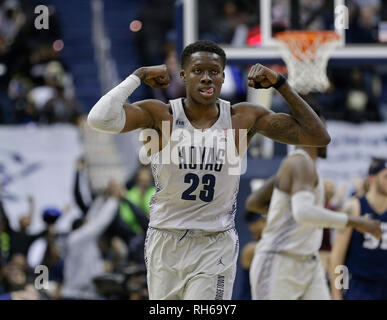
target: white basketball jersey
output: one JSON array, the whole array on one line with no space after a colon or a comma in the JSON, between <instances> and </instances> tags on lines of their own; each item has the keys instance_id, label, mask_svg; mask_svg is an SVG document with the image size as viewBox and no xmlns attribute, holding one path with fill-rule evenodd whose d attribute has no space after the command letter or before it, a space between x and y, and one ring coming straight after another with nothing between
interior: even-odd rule
<instances>
[{"instance_id":1,"label":"white basketball jersey","mask_svg":"<svg viewBox=\"0 0 387 320\"><path fill-rule=\"evenodd\" d=\"M194 128L186 116L181 98L170 101L173 113L173 123L171 137L167 146L161 151L151 156L152 170L156 188L156 194L151 198L150 211L150 226L159 229L193 229L214 232L227 230L235 226L234 221L236 209L236 203L239 186L240 175L235 168L240 166L240 160L236 151L231 119L230 102L218 99L219 111L220 113L218 119L211 128L203 130ZM166 155L171 155L172 160L168 164Z\"/></svg>"},{"instance_id":2,"label":"white basketball jersey","mask_svg":"<svg viewBox=\"0 0 387 320\"><path fill-rule=\"evenodd\" d=\"M322 228L296 222L292 214L291 201L291 195L282 191L275 187L273 191L267 218L267 224L262 234L262 238L258 243L256 247L256 252L285 252L294 254L307 255L318 252L321 245L323 233ZM315 200L315 204L321 207L324 207L324 187L322 178L318 177L318 184L314 190ZM289 155L301 154L308 158L311 158L304 150L297 149Z\"/></svg>"}]
</instances>

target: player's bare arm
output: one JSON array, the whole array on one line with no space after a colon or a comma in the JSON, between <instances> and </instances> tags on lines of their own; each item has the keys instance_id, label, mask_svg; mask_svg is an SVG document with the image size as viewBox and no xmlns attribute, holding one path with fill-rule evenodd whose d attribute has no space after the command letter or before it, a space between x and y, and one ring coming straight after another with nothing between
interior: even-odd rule
<instances>
[{"instance_id":1,"label":"player's bare arm","mask_svg":"<svg viewBox=\"0 0 387 320\"><path fill-rule=\"evenodd\" d=\"M246 202L246 209L258 213L267 214L269 208L271 197L276 183L280 190L290 194L300 190L313 190L317 177L313 163L309 162L303 156L295 155L284 159L279 170L278 175L274 175L270 178L257 190L249 196ZM304 173L299 179L294 180L295 184L292 184L292 173L295 168L300 168L303 167Z\"/></svg>"},{"instance_id":2,"label":"player's bare arm","mask_svg":"<svg viewBox=\"0 0 387 320\"><path fill-rule=\"evenodd\" d=\"M274 175L267 179L261 187L257 190L250 194L246 201L245 205L247 210L257 213L263 214L267 214L269 209L270 203L276 179L276 175Z\"/></svg>"},{"instance_id":3,"label":"player's bare arm","mask_svg":"<svg viewBox=\"0 0 387 320\"><path fill-rule=\"evenodd\" d=\"M243 268L248 270L250 267L254 256L255 248L258 242L254 241L246 244L243 248L241 253L240 260L241 265Z\"/></svg>"},{"instance_id":4,"label":"player's bare arm","mask_svg":"<svg viewBox=\"0 0 387 320\"><path fill-rule=\"evenodd\" d=\"M154 88L166 88L169 84L169 77L167 69L165 65L148 67L142 67L138 69L121 83L106 94L94 105L88 116L88 124L94 129L106 132L115 133L121 133L130 131L141 128L147 128L160 129L162 120L168 120L171 118L169 105L157 100L152 99L140 101L128 104L124 104L127 99L142 82Z\"/></svg>"},{"instance_id":5,"label":"player's bare arm","mask_svg":"<svg viewBox=\"0 0 387 320\"><path fill-rule=\"evenodd\" d=\"M279 142L296 145L323 146L327 145L330 141L330 137L323 123L312 109L291 87L283 77L276 72L260 64L255 64L248 74L249 86L255 88L266 88L275 87L289 104L292 116L282 113L275 113L263 107L247 103L243 103L235 105L236 109L240 109L239 112L245 113L250 119L249 135L252 137L255 133L259 133Z\"/></svg>"},{"instance_id":6,"label":"player's bare arm","mask_svg":"<svg viewBox=\"0 0 387 320\"><path fill-rule=\"evenodd\" d=\"M352 234L354 228L360 232L367 233L367 232L372 234L380 240L379 229L381 233L380 223L362 216L361 215L361 209L359 200L356 198L351 198L345 205L343 209L349 216L348 228L342 229L336 231L331 252L331 257L329 269L331 282L330 283L332 298L336 300L341 300L343 299L341 290L335 286L335 280L337 275L335 272L336 266L344 265L347 254L347 251L351 240Z\"/></svg>"},{"instance_id":7,"label":"player's bare arm","mask_svg":"<svg viewBox=\"0 0 387 320\"><path fill-rule=\"evenodd\" d=\"M334 300L343 300L341 289L335 287L335 280L337 275L335 272L336 267L340 265L344 265L347 252L350 241L352 234L353 228L347 228L343 229L336 229L333 244L330 256L330 260L329 271L331 282L330 280L331 295ZM356 217L360 217L360 205L358 199L352 198L343 207L342 211L347 213L349 216Z\"/></svg>"},{"instance_id":8,"label":"player's bare arm","mask_svg":"<svg viewBox=\"0 0 387 320\"><path fill-rule=\"evenodd\" d=\"M347 215L346 213L338 212L334 212L330 210L318 207L312 204L310 195L311 194L310 190L315 187L318 178L316 170L310 161L304 158L296 159L293 157L291 169L291 189L293 210L294 216L302 221L302 222L314 224L321 227L330 227L337 228L352 227L363 233L369 233L380 239L382 233L380 223L379 221L362 217ZM309 194L304 192L309 190Z\"/></svg>"},{"instance_id":9,"label":"player's bare arm","mask_svg":"<svg viewBox=\"0 0 387 320\"><path fill-rule=\"evenodd\" d=\"M354 198L349 201L349 205L344 207L345 212L349 213L347 227L356 229L358 232L365 233L370 233L379 240L380 240L382 234L381 225L380 221L374 220L375 219L370 219L364 216L360 216L360 205L358 199Z\"/></svg>"},{"instance_id":10,"label":"player's bare arm","mask_svg":"<svg viewBox=\"0 0 387 320\"><path fill-rule=\"evenodd\" d=\"M299 222L313 225L317 227L336 228L342 229L346 227L352 227L362 233L369 233L380 239L382 232L379 221L362 217L350 216L342 212L335 212L315 205L315 198L312 191L317 184L318 179L317 172L312 161L300 156L288 157L288 167L291 183L290 190L292 205L292 212L295 220ZM281 190L281 171L279 177L279 185Z\"/></svg>"}]
</instances>

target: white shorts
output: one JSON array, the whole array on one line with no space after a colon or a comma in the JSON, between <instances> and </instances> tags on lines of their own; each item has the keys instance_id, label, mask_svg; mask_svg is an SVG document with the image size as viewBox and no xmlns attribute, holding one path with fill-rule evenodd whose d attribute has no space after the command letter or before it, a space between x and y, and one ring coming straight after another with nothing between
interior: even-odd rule
<instances>
[{"instance_id":1,"label":"white shorts","mask_svg":"<svg viewBox=\"0 0 387 320\"><path fill-rule=\"evenodd\" d=\"M254 300L294 300L298 299L305 300L330 300L330 295L323 267L318 254L307 256L300 256L283 253L265 252L255 253L250 269L250 279L252 298Z\"/></svg>"},{"instance_id":2,"label":"white shorts","mask_svg":"<svg viewBox=\"0 0 387 320\"><path fill-rule=\"evenodd\" d=\"M188 300L231 300L236 271L236 265L239 249L239 241L235 228L222 232L207 232L195 230L162 230L149 228L145 242L145 261L147 269L147 280L150 300L170 299L175 300L181 299Z\"/></svg>"}]
</instances>

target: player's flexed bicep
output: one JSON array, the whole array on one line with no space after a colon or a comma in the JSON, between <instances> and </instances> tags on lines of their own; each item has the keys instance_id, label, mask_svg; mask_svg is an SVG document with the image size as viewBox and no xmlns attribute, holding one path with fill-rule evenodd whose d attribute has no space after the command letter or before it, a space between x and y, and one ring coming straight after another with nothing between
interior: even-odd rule
<instances>
[{"instance_id":1,"label":"player's flexed bicep","mask_svg":"<svg viewBox=\"0 0 387 320\"><path fill-rule=\"evenodd\" d=\"M280 114L275 113L261 107L257 108L255 112L256 119L253 130L280 142L297 145L326 146L330 141L330 137L323 123L317 115L312 109L289 85L284 77L280 74L260 64L256 64L251 69L248 76L248 85L256 89L261 88L265 89L272 87L276 88L287 102L291 110L292 115Z\"/></svg>"},{"instance_id":2,"label":"player's flexed bicep","mask_svg":"<svg viewBox=\"0 0 387 320\"><path fill-rule=\"evenodd\" d=\"M295 119L289 115L282 113L276 113L264 107L248 103L239 103L234 106L234 111L240 123L235 126L237 128L246 128L248 131L248 144L253 136L257 133L261 134L278 142L297 145L304 145L308 143L303 143L306 139L303 131Z\"/></svg>"},{"instance_id":3,"label":"player's flexed bicep","mask_svg":"<svg viewBox=\"0 0 387 320\"><path fill-rule=\"evenodd\" d=\"M154 88L166 88L169 84L169 77L167 69L165 65L144 67L138 69L117 86L104 95L93 107L90 112L87 119L89 126L97 130L112 133L126 132L140 128L153 128L158 114L157 109L162 102L155 100L148 100L131 104L123 105L127 99L141 83L142 81Z\"/></svg>"},{"instance_id":4,"label":"player's flexed bicep","mask_svg":"<svg viewBox=\"0 0 387 320\"><path fill-rule=\"evenodd\" d=\"M294 118L289 115L282 113L275 113L263 107L258 113L253 129L252 129L254 133L259 133L267 137L279 142L288 144L299 145L311 145L311 143L308 138L308 137L302 129L299 124Z\"/></svg>"},{"instance_id":5,"label":"player's flexed bicep","mask_svg":"<svg viewBox=\"0 0 387 320\"><path fill-rule=\"evenodd\" d=\"M166 120L168 111L167 105L158 100L150 99L136 102L132 104L125 104L123 108L125 113L125 123L124 127L120 132L122 133L131 131L136 129L143 128L141 129L150 128L161 128L161 124L162 120Z\"/></svg>"}]
</instances>

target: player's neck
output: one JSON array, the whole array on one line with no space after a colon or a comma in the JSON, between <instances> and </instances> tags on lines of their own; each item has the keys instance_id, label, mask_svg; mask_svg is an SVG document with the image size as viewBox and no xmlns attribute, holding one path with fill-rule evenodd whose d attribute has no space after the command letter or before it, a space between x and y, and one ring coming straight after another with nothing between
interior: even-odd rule
<instances>
[{"instance_id":1,"label":"player's neck","mask_svg":"<svg viewBox=\"0 0 387 320\"><path fill-rule=\"evenodd\" d=\"M196 120L205 118L208 119L214 118L218 116L219 112L216 102L207 105L201 104L196 101L190 97L185 98L187 99L183 99L183 104L186 114L190 121L191 120Z\"/></svg>"},{"instance_id":2,"label":"player's neck","mask_svg":"<svg viewBox=\"0 0 387 320\"><path fill-rule=\"evenodd\" d=\"M384 213L387 209L387 197L384 195L379 193L376 189L376 187L371 187L369 191L367 192L366 196L367 200L369 203L377 213Z\"/></svg>"},{"instance_id":3,"label":"player's neck","mask_svg":"<svg viewBox=\"0 0 387 320\"><path fill-rule=\"evenodd\" d=\"M300 149L306 152L311 157L314 162L315 162L318 156L317 151L318 150L314 147L298 147L295 149Z\"/></svg>"}]
</instances>

